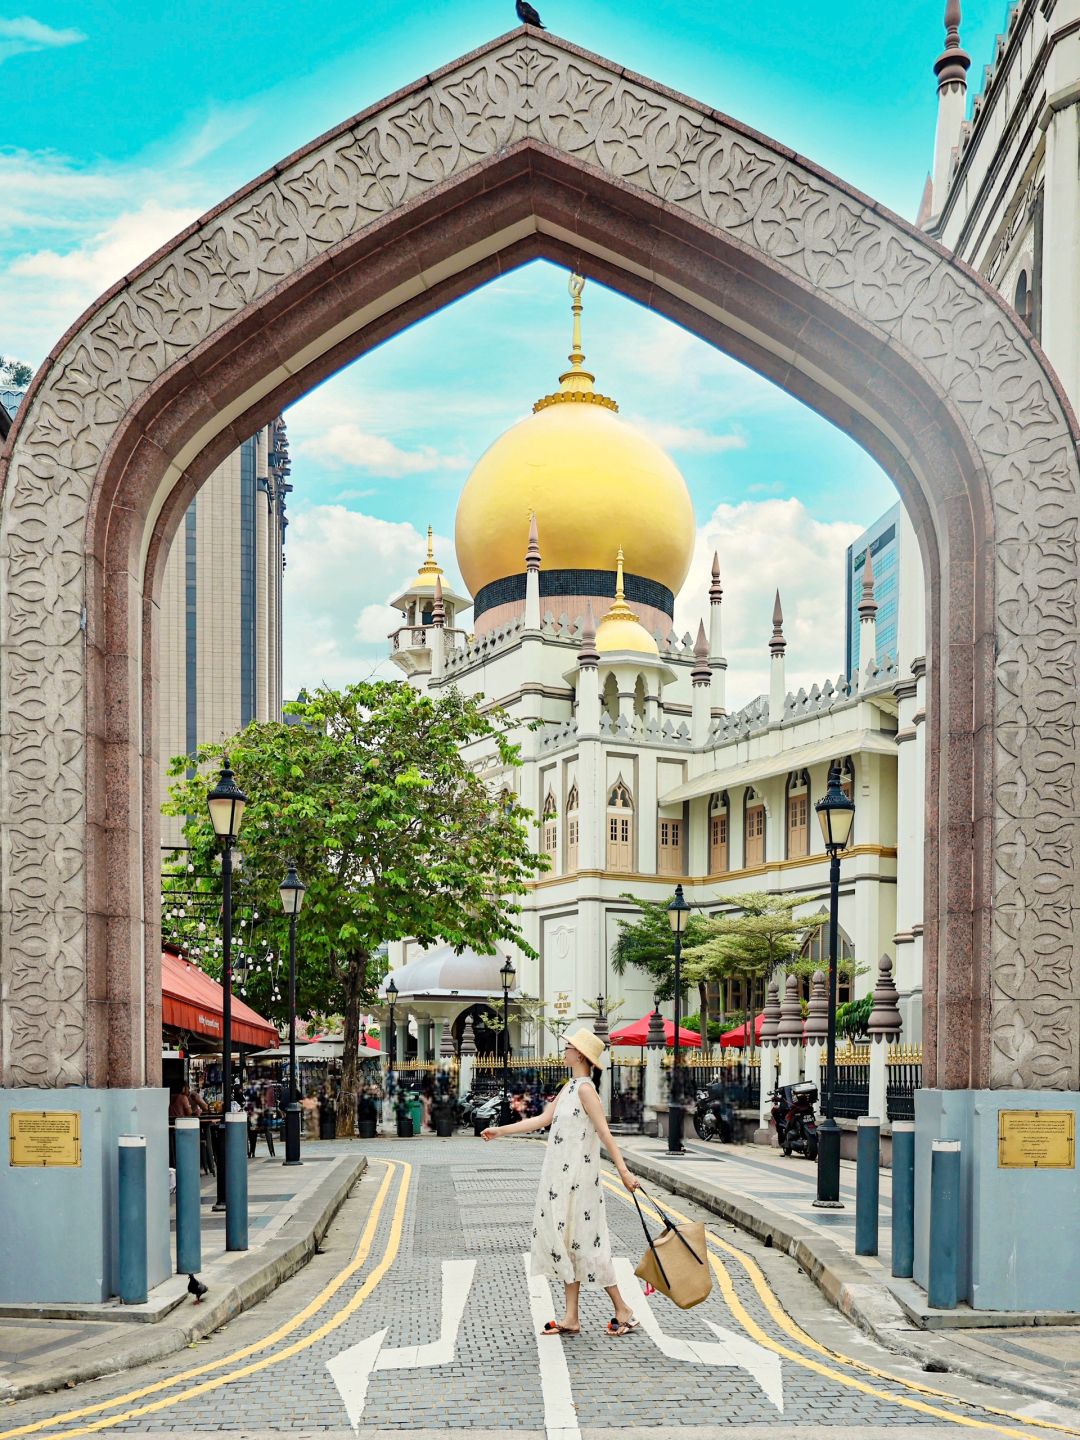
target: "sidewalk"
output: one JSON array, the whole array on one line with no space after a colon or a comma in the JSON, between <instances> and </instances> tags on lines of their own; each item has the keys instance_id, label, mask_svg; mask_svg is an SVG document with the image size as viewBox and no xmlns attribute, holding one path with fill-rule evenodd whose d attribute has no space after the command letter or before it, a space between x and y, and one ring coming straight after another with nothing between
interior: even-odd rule
<instances>
[{"instance_id":1,"label":"sidewalk","mask_svg":"<svg viewBox=\"0 0 1080 1440\"><path fill-rule=\"evenodd\" d=\"M209 1292L197 1307L187 1293L187 1277L173 1275L152 1291L145 1306L122 1306L117 1299L101 1305L0 1305L0 1403L50 1391L161 1358L206 1335L261 1300L308 1261L367 1163L363 1154L347 1142L311 1142L304 1145L302 1167L283 1167L282 1146L273 1160L261 1148L249 1165L249 1251L224 1252L225 1217L212 1211L217 1186L212 1176L202 1178L202 1280Z\"/></svg>"},{"instance_id":2,"label":"sidewalk","mask_svg":"<svg viewBox=\"0 0 1080 1440\"><path fill-rule=\"evenodd\" d=\"M668 1157L664 1141L642 1136L619 1136L618 1143L633 1172L695 1202L752 1235L792 1255L839 1312L887 1348L910 1357L929 1370L948 1371L1059 1403L1080 1407L1080 1315L1071 1323L1052 1323L1056 1317L986 1315L961 1305L956 1312L928 1311L924 1294L911 1282L891 1277L891 1174L880 1171L880 1255L866 1258L854 1254L855 1164L841 1162L841 1211L815 1210L816 1167L800 1157L784 1158L778 1150L754 1145L730 1146L689 1141L685 1157Z\"/></svg>"}]
</instances>

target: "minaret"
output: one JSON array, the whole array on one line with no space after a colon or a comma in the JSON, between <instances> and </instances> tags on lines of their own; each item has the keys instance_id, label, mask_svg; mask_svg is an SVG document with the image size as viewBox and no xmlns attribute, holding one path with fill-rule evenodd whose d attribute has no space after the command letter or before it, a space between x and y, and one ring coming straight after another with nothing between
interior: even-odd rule
<instances>
[{"instance_id":1,"label":"minaret","mask_svg":"<svg viewBox=\"0 0 1080 1440\"><path fill-rule=\"evenodd\" d=\"M578 660L577 721L579 736L598 734L600 721L599 654L596 648L596 626L591 601L587 601Z\"/></svg>"},{"instance_id":2,"label":"minaret","mask_svg":"<svg viewBox=\"0 0 1080 1440\"><path fill-rule=\"evenodd\" d=\"M971 59L960 45L959 27L961 20L960 0L946 0L944 22L946 31L945 48L933 66L938 80L938 112L934 151L932 211L935 218L941 214L947 194L953 151L959 143L966 110L967 92L967 73Z\"/></svg>"},{"instance_id":3,"label":"minaret","mask_svg":"<svg viewBox=\"0 0 1080 1440\"><path fill-rule=\"evenodd\" d=\"M694 665L691 671L692 695L692 743L695 748L705 748L711 721L711 694L712 672L709 662L709 646L706 636L703 620L701 620L694 648Z\"/></svg>"},{"instance_id":4,"label":"minaret","mask_svg":"<svg viewBox=\"0 0 1080 1440\"><path fill-rule=\"evenodd\" d=\"M779 724L783 716L786 694L785 671L785 659L786 643L783 631L783 618L779 593L778 589L776 593L772 620L773 628L769 644L771 658L770 673L769 714L770 725Z\"/></svg>"},{"instance_id":5,"label":"minaret","mask_svg":"<svg viewBox=\"0 0 1080 1440\"><path fill-rule=\"evenodd\" d=\"M714 551L709 592L710 609L709 662L715 675L716 689L714 700L717 707L722 710L726 710L726 676L727 662L723 655L721 617L722 590L718 553Z\"/></svg>"},{"instance_id":6,"label":"minaret","mask_svg":"<svg viewBox=\"0 0 1080 1440\"><path fill-rule=\"evenodd\" d=\"M868 546L865 555L865 561L861 596L858 606L860 621L859 660L859 690L863 689L867 683L868 671L871 662L877 660L876 627L876 616L878 607L874 594L874 580L871 554Z\"/></svg>"},{"instance_id":7,"label":"minaret","mask_svg":"<svg viewBox=\"0 0 1080 1440\"><path fill-rule=\"evenodd\" d=\"M541 626L540 591L540 577L541 557L538 538L538 527L535 512L530 517L529 535L526 556L526 588L524 618L524 627L526 631L539 631Z\"/></svg>"},{"instance_id":8,"label":"minaret","mask_svg":"<svg viewBox=\"0 0 1080 1440\"><path fill-rule=\"evenodd\" d=\"M445 668L445 632L446 612L443 596L441 575L436 575L432 611L432 624L429 630L429 641L431 652L431 675L433 679L441 678Z\"/></svg>"}]
</instances>

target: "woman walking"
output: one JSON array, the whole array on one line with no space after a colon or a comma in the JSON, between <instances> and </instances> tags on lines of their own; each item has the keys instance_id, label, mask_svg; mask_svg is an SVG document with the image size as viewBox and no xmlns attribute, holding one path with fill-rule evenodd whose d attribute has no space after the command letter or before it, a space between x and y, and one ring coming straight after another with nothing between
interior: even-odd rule
<instances>
[{"instance_id":1,"label":"woman walking","mask_svg":"<svg viewBox=\"0 0 1080 1440\"><path fill-rule=\"evenodd\" d=\"M637 1328L639 1323L616 1286L601 1182L600 1147L602 1142L628 1191L639 1188L611 1136L596 1087L604 1057L604 1044L594 1033L581 1028L567 1039L564 1058L573 1077L539 1116L483 1131L485 1141L532 1132L550 1127L532 1228L531 1273L563 1282L566 1305L561 1319L547 1322L542 1333L549 1336L580 1334L579 1298L581 1283L603 1286L612 1301L615 1313L606 1330L610 1336L623 1336Z\"/></svg>"}]
</instances>

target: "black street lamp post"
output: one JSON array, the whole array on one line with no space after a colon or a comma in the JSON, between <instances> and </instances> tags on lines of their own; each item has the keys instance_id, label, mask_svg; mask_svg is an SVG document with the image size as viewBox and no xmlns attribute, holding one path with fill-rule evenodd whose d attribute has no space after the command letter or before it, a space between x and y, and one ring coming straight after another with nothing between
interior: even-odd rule
<instances>
[{"instance_id":1,"label":"black street lamp post","mask_svg":"<svg viewBox=\"0 0 1080 1440\"><path fill-rule=\"evenodd\" d=\"M815 805L830 863L830 940L828 982L828 1018L826 1068L823 1104L824 1118L820 1127L817 1172L817 1197L813 1203L820 1208L843 1208L840 1199L840 1149L841 1133L834 1114L839 906L840 853L846 845L851 833L855 810L854 801L841 789L840 766L834 763L829 770L827 793Z\"/></svg>"},{"instance_id":2,"label":"black street lamp post","mask_svg":"<svg viewBox=\"0 0 1080 1440\"><path fill-rule=\"evenodd\" d=\"M389 1097L396 1064L396 1040L395 1007L399 990L391 976L387 984L385 992L389 1011L389 1047L387 1051L388 1061L387 1093Z\"/></svg>"},{"instance_id":3,"label":"black street lamp post","mask_svg":"<svg viewBox=\"0 0 1080 1440\"><path fill-rule=\"evenodd\" d=\"M668 1117L668 1152L675 1154L684 1153L683 1138L683 1128L682 1083L680 1061L681 993L681 961L682 939L686 920L691 908L685 899L682 885L678 884L672 901L667 908L668 917L674 936L675 985L674 1006L674 1042L671 1090Z\"/></svg>"},{"instance_id":4,"label":"black street lamp post","mask_svg":"<svg viewBox=\"0 0 1080 1440\"><path fill-rule=\"evenodd\" d=\"M293 861L289 861L286 875L279 888L283 909L289 920L289 1066L288 1099L285 1115L285 1165L301 1165L300 1152L301 1118L299 1090L297 1083L296 1038L296 930L297 918L302 906L306 888L299 878Z\"/></svg>"},{"instance_id":5,"label":"black street lamp post","mask_svg":"<svg viewBox=\"0 0 1080 1440\"><path fill-rule=\"evenodd\" d=\"M222 1113L220 1124L220 1155L217 1170L217 1195L214 1210L224 1210L226 1202L226 1116L231 1109L232 1097L232 890L233 848L237 839L247 798L238 787L226 756L218 783L208 794L207 803L215 834L222 849L222 893L223 949L222 984L223 1000Z\"/></svg>"},{"instance_id":6,"label":"black street lamp post","mask_svg":"<svg viewBox=\"0 0 1080 1440\"><path fill-rule=\"evenodd\" d=\"M510 1123L509 1082L509 996L515 982L516 974L515 967L508 957L500 971L503 993L503 1051L502 1102L500 1118L500 1124L505 1125Z\"/></svg>"}]
</instances>

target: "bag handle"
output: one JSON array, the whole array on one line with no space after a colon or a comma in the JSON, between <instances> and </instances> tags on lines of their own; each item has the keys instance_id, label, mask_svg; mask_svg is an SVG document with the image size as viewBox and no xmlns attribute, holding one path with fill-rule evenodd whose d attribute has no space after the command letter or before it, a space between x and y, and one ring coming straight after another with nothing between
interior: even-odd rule
<instances>
[{"instance_id":1,"label":"bag handle","mask_svg":"<svg viewBox=\"0 0 1080 1440\"><path fill-rule=\"evenodd\" d=\"M666 1230L674 1234L700 1266L706 1262L699 1256L675 1224L653 1197L647 1194L639 1184L639 1188L656 1210ZM647 1237L655 1256L656 1251L637 1200L636 1191L631 1191L633 1197ZM657 1264L661 1264L657 1255ZM665 1273L665 1283L667 1278Z\"/></svg>"},{"instance_id":2,"label":"bag handle","mask_svg":"<svg viewBox=\"0 0 1080 1440\"><path fill-rule=\"evenodd\" d=\"M636 1191L630 1191L641 1222L648 1246L652 1253L665 1285L670 1289L670 1282L667 1276L653 1239L638 1201Z\"/></svg>"}]
</instances>

